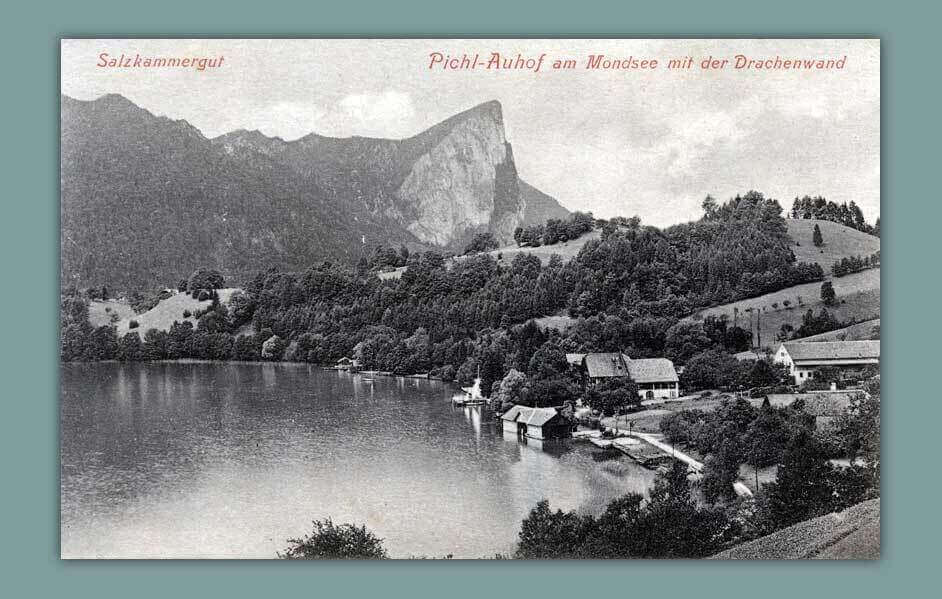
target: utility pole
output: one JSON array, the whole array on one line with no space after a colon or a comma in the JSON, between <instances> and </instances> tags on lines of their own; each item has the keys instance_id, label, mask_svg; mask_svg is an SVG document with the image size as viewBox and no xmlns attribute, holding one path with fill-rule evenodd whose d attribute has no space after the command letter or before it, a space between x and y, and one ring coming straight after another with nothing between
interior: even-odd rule
<instances>
[{"instance_id":1,"label":"utility pole","mask_svg":"<svg viewBox=\"0 0 942 599\"><path fill-rule=\"evenodd\" d=\"M757 314L757 325L756 329L757 339L757 346L761 348L761 307L760 307Z\"/></svg>"}]
</instances>

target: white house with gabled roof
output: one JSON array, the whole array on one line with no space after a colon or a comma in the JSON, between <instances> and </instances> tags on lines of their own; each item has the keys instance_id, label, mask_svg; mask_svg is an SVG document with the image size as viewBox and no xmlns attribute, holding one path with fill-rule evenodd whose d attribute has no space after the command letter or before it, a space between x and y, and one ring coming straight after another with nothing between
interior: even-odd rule
<instances>
[{"instance_id":1,"label":"white house with gabled roof","mask_svg":"<svg viewBox=\"0 0 942 599\"><path fill-rule=\"evenodd\" d=\"M817 370L823 367L836 367L844 371L859 371L870 365L880 365L880 340L862 340L860 341L842 341L808 342L794 341L781 343L773 358L774 363L785 365L797 384L801 384L814 377Z\"/></svg>"}]
</instances>

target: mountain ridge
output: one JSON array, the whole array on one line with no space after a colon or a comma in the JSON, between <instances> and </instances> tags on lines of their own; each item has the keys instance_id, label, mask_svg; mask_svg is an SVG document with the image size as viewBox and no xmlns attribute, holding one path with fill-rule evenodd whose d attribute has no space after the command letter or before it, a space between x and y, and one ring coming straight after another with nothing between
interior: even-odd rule
<instances>
[{"instance_id":1,"label":"mountain ridge","mask_svg":"<svg viewBox=\"0 0 942 599\"><path fill-rule=\"evenodd\" d=\"M516 171L512 147L504 135L502 106L496 100L474 106L408 138L397 140L365 137L333 138L313 133L289 142L256 130L238 129L209 139L186 120L158 116L116 93L85 101L62 95L62 207L62 280L82 285L105 284L122 286L167 285L198 266L210 266L239 277L269 267L300 269L325 258L354 262L375 245L405 245L413 249L458 249L476 232L490 230L503 242L512 237L513 229L551 210L568 213L556 200L521 181Z\"/></svg>"}]
</instances>

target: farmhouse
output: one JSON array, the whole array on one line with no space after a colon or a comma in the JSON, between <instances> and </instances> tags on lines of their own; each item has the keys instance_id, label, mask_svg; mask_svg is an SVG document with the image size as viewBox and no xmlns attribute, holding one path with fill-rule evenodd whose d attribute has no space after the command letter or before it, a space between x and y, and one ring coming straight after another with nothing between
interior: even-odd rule
<instances>
[{"instance_id":1,"label":"farmhouse","mask_svg":"<svg viewBox=\"0 0 942 599\"><path fill-rule=\"evenodd\" d=\"M510 434L515 434L535 439L549 439L570 437L572 432L572 422L555 408L533 408L522 406L515 406L501 416L503 431Z\"/></svg>"},{"instance_id":2,"label":"farmhouse","mask_svg":"<svg viewBox=\"0 0 942 599\"><path fill-rule=\"evenodd\" d=\"M870 341L783 342L772 359L776 363L785 365L793 376L797 385L814 378L816 370L823 367L835 367L840 369L843 374L857 374L869 365L880 365L880 340Z\"/></svg>"},{"instance_id":3,"label":"farmhouse","mask_svg":"<svg viewBox=\"0 0 942 599\"><path fill-rule=\"evenodd\" d=\"M638 385L640 395L643 399L668 398L677 398L679 394L679 378L671 360L664 358L633 359L622 353L590 353L586 354L567 354L567 361L573 362L570 356L582 355L580 364L589 385L608 378L629 377Z\"/></svg>"}]
</instances>

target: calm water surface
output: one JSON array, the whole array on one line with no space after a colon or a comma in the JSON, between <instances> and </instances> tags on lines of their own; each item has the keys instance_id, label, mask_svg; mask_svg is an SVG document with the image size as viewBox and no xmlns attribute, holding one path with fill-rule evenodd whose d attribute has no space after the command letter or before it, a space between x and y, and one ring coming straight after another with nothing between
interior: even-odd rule
<instances>
[{"instance_id":1,"label":"calm water surface","mask_svg":"<svg viewBox=\"0 0 942 599\"><path fill-rule=\"evenodd\" d=\"M610 499L629 491L645 492L655 476L624 458L597 461L594 446L567 442L521 444L515 437L504 437L493 419L472 408L455 408L449 403L455 388L441 382L378 377L370 383L359 376L292 364L179 363L131 364L64 364L61 397L61 548L63 557L218 557L269 558L285 547L285 539L308 533L311 520L330 517L336 522L364 523L384 539L391 556L482 557L513 550L521 520L540 498L549 498L552 507L598 513Z\"/></svg>"}]
</instances>

